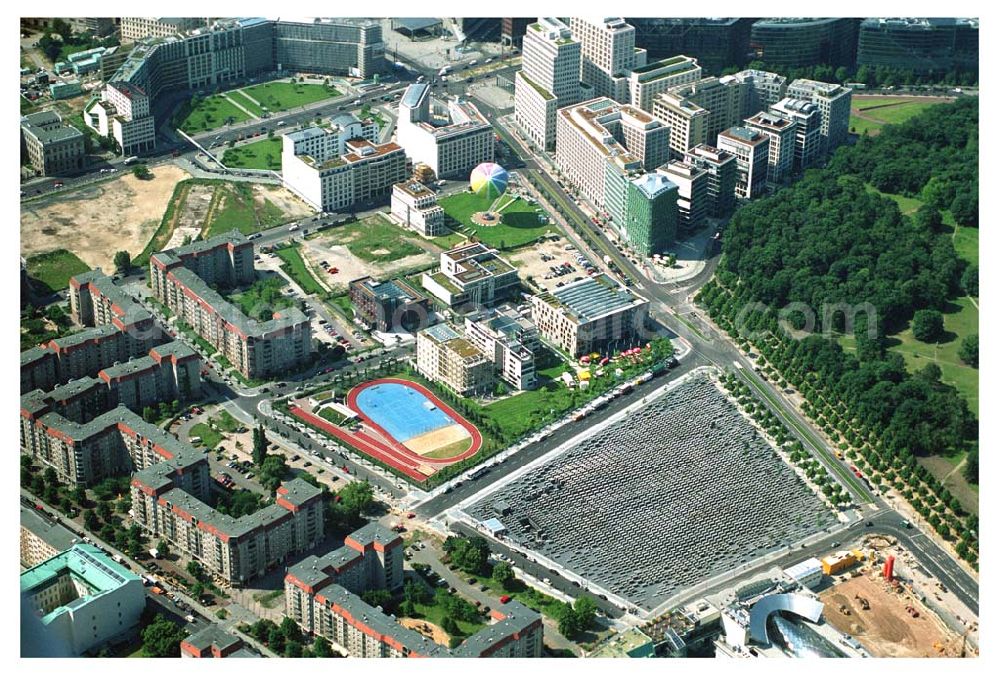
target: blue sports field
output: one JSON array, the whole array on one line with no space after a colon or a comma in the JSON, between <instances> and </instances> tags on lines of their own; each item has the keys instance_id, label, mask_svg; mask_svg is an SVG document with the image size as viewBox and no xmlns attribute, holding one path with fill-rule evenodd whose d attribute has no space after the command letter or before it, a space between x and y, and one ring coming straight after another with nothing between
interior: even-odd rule
<instances>
[{"instance_id":1,"label":"blue sports field","mask_svg":"<svg viewBox=\"0 0 1000 679\"><path fill-rule=\"evenodd\" d=\"M364 388L356 394L356 407L373 422L391 435L397 441L401 443L420 435L456 423L451 417L439 409L423 394L407 385L394 383L379 383Z\"/></svg>"}]
</instances>

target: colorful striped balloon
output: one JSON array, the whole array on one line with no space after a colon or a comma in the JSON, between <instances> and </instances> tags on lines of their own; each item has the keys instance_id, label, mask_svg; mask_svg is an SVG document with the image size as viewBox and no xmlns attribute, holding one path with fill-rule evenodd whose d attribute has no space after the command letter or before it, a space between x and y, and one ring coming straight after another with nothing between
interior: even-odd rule
<instances>
[{"instance_id":1,"label":"colorful striped balloon","mask_svg":"<svg viewBox=\"0 0 1000 679\"><path fill-rule=\"evenodd\" d=\"M470 178L470 185L474 193L492 200L502 195L506 190L509 178L508 172L498 164L490 162L479 164L472 172Z\"/></svg>"}]
</instances>

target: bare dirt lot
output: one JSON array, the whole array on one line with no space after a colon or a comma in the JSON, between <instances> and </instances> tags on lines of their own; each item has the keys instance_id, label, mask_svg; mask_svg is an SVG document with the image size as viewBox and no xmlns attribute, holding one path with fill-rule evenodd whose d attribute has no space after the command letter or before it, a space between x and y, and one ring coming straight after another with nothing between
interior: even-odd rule
<instances>
[{"instance_id":1,"label":"bare dirt lot","mask_svg":"<svg viewBox=\"0 0 1000 679\"><path fill-rule=\"evenodd\" d=\"M825 605L824 616L835 629L854 637L877 657L958 657L961 640L945 628L932 611L918 601L891 591L883 580L864 574L833 585L819 596ZM919 617L914 618L905 608L909 605L917 610ZM870 608L866 611L857 596L868 600Z\"/></svg>"},{"instance_id":2,"label":"bare dirt lot","mask_svg":"<svg viewBox=\"0 0 1000 679\"><path fill-rule=\"evenodd\" d=\"M564 248L570 244L564 236L559 238L540 241L527 247L510 252L507 256L511 264L519 269L522 279L532 278L534 285L548 291L553 291L557 289L557 284L561 282L567 284L571 282L578 276L587 276L586 272L578 263L576 259L578 251L568 251ZM571 273L546 279L545 276L552 274L550 267L560 265L567 261L575 270ZM544 261L543 256L553 256L553 260Z\"/></svg>"},{"instance_id":3,"label":"bare dirt lot","mask_svg":"<svg viewBox=\"0 0 1000 679\"><path fill-rule=\"evenodd\" d=\"M108 273L114 270L112 261L115 251L126 250L135 255L142 251L158 226L177 182L189 177L188 172L171 165L155 167L153 179L143 181L127 173L116 179L23 204L21 208L21 251L24 256L63 248L72 251L90 266L101 267Z\"/></svg>"},{"instance_id":4,"label":"bare dirt lot","mask_svg":"<svg viewBox=\"0 0 1000 679\"><path fill-rule=\"evenodd\" d=\"M269 200L289 218L295 219L313 214L312 210L303 200L287 189L278 185L254 184L255 203L262 208L265 200Z\"/></svg>"}]
</instances>

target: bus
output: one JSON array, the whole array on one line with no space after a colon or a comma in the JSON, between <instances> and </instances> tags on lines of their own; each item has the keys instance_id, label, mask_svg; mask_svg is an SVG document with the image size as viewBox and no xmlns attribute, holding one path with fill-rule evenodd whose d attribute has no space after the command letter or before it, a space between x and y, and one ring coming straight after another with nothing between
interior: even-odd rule
<instances>
[{"instance_id":1,"label":"bus","mask_svg":"<svg viewBox=\"0 0 1000 679\"><path fill-rule=\"evenodd\" d=\"M126 158L123 163L125 165L130 165L138 161L140 159L136 156L131 156L133 157Z\"/></svg>"}]
</instances>

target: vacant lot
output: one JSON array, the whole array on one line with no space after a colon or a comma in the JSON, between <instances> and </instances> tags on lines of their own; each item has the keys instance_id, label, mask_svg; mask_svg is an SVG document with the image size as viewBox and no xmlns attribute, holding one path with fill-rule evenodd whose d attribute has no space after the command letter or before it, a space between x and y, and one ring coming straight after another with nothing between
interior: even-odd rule
<instances>
[{"instance_id":1,"label":"vacant lot","mask_svg":"<svg viewBox=\"0 0 1000 679\"><path fill-rule=\"evenodd\" d=\"M155 168L152 180L139 180L130 174L76 190L34 200L21 206L21 253L26 256L59 249L69 250L91 267L101 267L107 273L113 272L113 254L119 250L126 250L135 255L142 251L159 225L176 184L189 176L184 170L170 164Z\"/></svg>"},{"instance_id":2,"label":"vacant lot","mask_svg":"<svg viewBox=\"0 0 1000 679\"><path fill-rule=\"evenodd\" d=\"M546 214L544 210L520 198L510 201L505 197L501 202L502 223L494 226L484 227L472 223L471 214L487 210L493 201L470 192L466 192L441 199L440 204L446 214L461 225L461 229L468 235L473 235L485 244L501 249L516 248L532 242L548 232L559 232L558 228L538 219Z\"/></svg>"},{"instance_id":3,"label":"vacant lot","mask_svg":"<svg viewBox=\"0 0 1000 679\"><path fill-rule=\"evenodd\" d=\"M259 106L271 112L278 112L300 107L329 98L339 96L340 92L334 88L318 84L295 83L286 81L276 81L241 89L238 94L246 96L259 103Z\"/></svg>"},{"instance_id":4,"label":"vacant lot","mask_svg":"<svg viewBox=\"0 0 1000 679\"><path fill-rule=\"evenodd\" d=\"M302 255L312 263L317 271L325 271L331 268L339 269L336 274L322 273L331 287L340 290L346 290L349 281L367 275L377 278L385 278L402 273L408 273L430 267L436 262L442 247L411 232L393 224L380 215L374 215L363 220L325 231L315 237L308 237L302 244ZM327 261L327 267L318 266L321 261Z\"/></svg>"},{"instance_id":5,"label":"vacant lot","mask_svg":"<svg viewBox=\"0 0 1000 679\"><path fill-rule=\"evenodd\" d=\"M521 277L525 280L530 280L535 285L549 291L555 291L559 282L568 283L578 276L586 275L575 259L578 252L569 252L565 250L567 241L562 237L556 239L546 240L508 253L507 258L512 265L518 268ZM570 263L577 271L565 275L546 279L546 275L551 275L550 267L559 265L565 262ZM543 259L550 257L554 259Z\"/></svg>"},{"instance_id":6,"label":"vacant lot","mask_svg":"<svg viewBox=\"0 0 1000 679\"><path fill-rule=\"evenodd\" d=\"M281 167L281 159L282 143L281 138L266 139L226 150L222 160L225 165L232 168L257 169L280 171Z\"/></svg>"},{"instance_id":7,"label":"vacant lot","mask_svg":"<svg viewBox=\"0 0 1000 679\"><path fill-rule=\"evenodd\" d=\"M832 626L841 632L853 636L876 657L954 657L958 656L957 639L944 629L933 612L912 598L904 600L900 595L890 591L884 582L865 575L861 575L833 585L819 596L825 605L823 616ZM905 609L905 605L913 605L921 616L915 619ZM869 609L865 610L856 597L865 598L869 604Z\"/></svg>"},{"instance_id":8,"label":"vacant lot","mask_svg":"<svg viewBox=\"0 0 1000 679\"><path fill-rule=\"evenodd\" d=\"M416 236L393 224L380 215L375 215L356 222L334 229L329 241L336 244L345 245L352 254L368 262L392 262L408 256L420 254L425 248L415 244L418 240Z\"/></svg>"}]
</instances>

